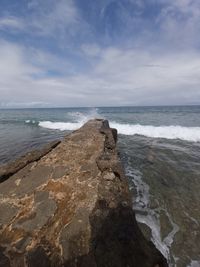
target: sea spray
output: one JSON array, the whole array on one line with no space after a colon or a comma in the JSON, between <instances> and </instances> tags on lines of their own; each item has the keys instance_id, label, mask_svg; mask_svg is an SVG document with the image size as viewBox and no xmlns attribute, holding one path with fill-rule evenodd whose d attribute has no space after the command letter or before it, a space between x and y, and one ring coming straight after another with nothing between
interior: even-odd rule
<instances>
[{"instance_id":1,"label":"sea spray","mask_svg":"<svg viewBox=\"0 0 200 267\"><path fill-rule=\"evenodd\" d=\"M39 122L39 126L45 128L55 130L68 131L72 131L77 129L84 125L88 120L96 118L100 118L101 116L97 113L97 109L92 109L91 111L87 113L77 112L69 112L68 115L71 119L71 121L69 122L59 122L45 121L41 121Z\"/></svg>"}]
</instances>

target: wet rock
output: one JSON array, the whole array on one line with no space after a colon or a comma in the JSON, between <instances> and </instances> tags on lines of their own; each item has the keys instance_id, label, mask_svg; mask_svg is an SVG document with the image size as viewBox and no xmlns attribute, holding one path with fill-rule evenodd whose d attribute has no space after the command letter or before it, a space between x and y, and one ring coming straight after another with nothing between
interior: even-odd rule
<instances>
[{"instance_id":1,"label":"wet rock","mask_svg":"<svg viewBox=\"0 0 200 267\"><path fill-rule=\"evenodd\" d=\"M41 154L29 154L11 164L0 169L1 178L0 189L0 210L1 214L0 221L0 266L8 266L33 267L37 266L96 267L149 267L158 266L163 267L168 266L164 258L151 242L146 240L137 224L132 206L132 198L128 187L128 183L118 156L118 152L116 148L117 131L109 128L108 121L98 120L91 120L80 129L65 137L61 143L55 145Z\"/></svg>"},{"instance_id":2,"label":"wet rock","mask_svg":"<svg viewBox=\"0 0 200 267\"><path fill-rule=\"evenodd\" d=\"M138 223L141 230L143 234L147 240L151 240L152 235L151 230L149 226L143 223Z\"/></svg>"}]
</instances>

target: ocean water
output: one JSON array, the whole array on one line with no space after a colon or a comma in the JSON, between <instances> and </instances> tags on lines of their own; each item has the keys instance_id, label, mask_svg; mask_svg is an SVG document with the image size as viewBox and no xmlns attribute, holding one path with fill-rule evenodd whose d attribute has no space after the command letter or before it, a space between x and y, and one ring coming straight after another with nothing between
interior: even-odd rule
<instances>
[{"instance_id":1,"label":"ocean water","mask_svg":"<svg viewBox=\"0 0 200 267\"><path fill-rule=\"evenodd\" d=\"M140 226L146 237L152 240L156 246L168 260L170 267L200 267L200 106L176 106L172 107L130 107L84 108L38 109L6 110L0 110L0 165L10 161L30 150L41 147L52 140L60 139L71 131L80 127L88 120L94 118L104 118L109 120L110 126L116 128L119 134L118 147L129 182L130 188L133 193L133 207Z\"/></svg>"}]
</instances>

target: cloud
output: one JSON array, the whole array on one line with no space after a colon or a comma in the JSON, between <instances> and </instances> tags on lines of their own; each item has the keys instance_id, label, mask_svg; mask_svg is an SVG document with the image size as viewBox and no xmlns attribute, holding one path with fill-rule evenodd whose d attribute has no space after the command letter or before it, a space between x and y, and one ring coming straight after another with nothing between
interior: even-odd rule
<instances>
[{"instance_id":1,"label":"cloud","mask_svg":"<svg viewBox=\"0 0 200 267\"><path fill-rule=\"evenodd\" d=\"M85 55L91 57L89 56L94 57L101 55L100 54L102 49L98 45L93 43L94 44L83 44L81 47L82 50Z\"/></svg>"},{"instance_id":2,"label":"cloud","mask_svg":"<svg viewBox=\"0 0 200 267\"><path fill-rule=\"evenodd\" d=\"M0 29L9 30L7 34L12 33L12 31L20 31L27 35L28 38L41 38L40 43L45 42L49 38L50 45L55 46L59 49L65 49L80 48L87 42L93 43L97 42L101 46L116 46L116 43L120 45L137 46L156 45L165 49L177 50L187 48L192 46L199 47L199 38L197 38L200 32L200 2L196 0L120 0L93 1L89 0L83 5L80 0L32 0L28 0L26 12L20 12L18 16L8 12L0 20Z\"/></svg>"},{"instance_id":3,"label":"cloud","mask_svg":"<svg viewBox=\"0 0 200 267\"><path fill-rule=\"evenodd\" d=\"M10 16L6 17L0 18L0 29L7 29L11 30L9 29L18 30L24 30L24 28L23 21L20 19L15 17Z\"/></svg>"},{"instance_id":4,"label":"cloud","mask_svg":"<svg viewBox=\"0 0 200 267\"><path fill-rule=\"evenodd\" d=\"M28 63L28 58L26 54L26 50L25 47L17 45L14 44L9 42L0 40L0 59L1 57L0 66L0 71L1 75L0 76L0 81L3 81L6 77L14 79L16 78L23 77L25 78L31 74L37 73L38 69L32 65Z\"/></svg>"},{"instance_id":5,"label":"cloud","mask_svg":"<svg viewBox=\"0 0 200 267\"><path fill-rule=\"evenodd\" d=\"M90 68L85 72L73 74L65 73L61 73L61 75L48 75L48 68L47 64L41 64L43 56L46 63L49 59L58 63L54 70L56 72L60 71L60 65L64 64L62 58L51 58L51 56L40 51L38 53L39 62L30 49L30 53L23 47L4 42L0 42L0 56L2 60L0 63L0 70L2 74L0 77L0 88L1 102L9 106L14 102L13 106L33 106L37 105L50 106L70 106L133 105L175 104L192 104L197 103L200 98L200 92L199 88L200 82L200 54L192 52L186 54L181 52L180 53L159 55L147 50L133 49L125 50L112 47L98 51L98 59L90 57Z\"/></svg>"},{"instance_id":6,"label":"cloud","mask_svg":"<svg viewBox=\"0 0 200 267\"><path fill-rule=\"evenodd\" d=\"M127 1L129 5L124 5L125 1L103 1L94 6L95 2L89 2L90 10L86 9L82 12L80 4L76 1L35 0L28 2L28 9L27 14L16 16L8 14L0 19L0 29L7 29L8 35L0 40L0 98L1 106L66 106L142 105L183 104L200 104L200 52L198 48L199 37L200 4L196 1L188 0L147 0ZM12 31L23 33L23 38L12 38ZM120 29L125 24L126 28L122 35ZM94 15L87 19L87 12L91 12ZM115 23L118 19L121 24L120 28ZM116 32L116 37L112 36L109 31ZM99 26L104 27L105 32L99 30ZM107 33L112 40L108 43ZM111 22L116 29L112 31ZM133 13L131 7L135 8Z\"/></svg>"},{"instance_id":7,"label":"cloud","mask_svg":"<svg viewBox=\"0 0 200 267\"><path fill-rule=\"evenodd\" d=\"M80 13L73 0L58 0L60 1L52 0L36 0L32 1L28 1L27 6L24 12L18 12L18 17L17 15L13 16L12 12L7 12L0 20L0 30L9 30L6 35L12 34L13 31L17 31L22 33L30 39L37 38L43 38L45 42L47 38L53 39L57 46L65 47L74 42L73 37L74 39L77 35L79 39L82 34L87 34L89 31L87 23L82 19ZM59 46L58 40L61 44Z\"/></svg>"},{"instance_id":8,"label":"cloud","mask_svg":"<svg viewBox=\"0 0 200 267\"><path fill-rule=\"evenodd\" d=\"M177 104L184 103L191 104L195 102L194 95L200 96L199 86L200 84L200 77L199 73L200 69L200 54L191 52L187 54L180 53L160 55L154 54L151 51L145 50L132 49L125 51L121 49L110 48L103 51L100 60L88 77L82 77L80 83L81 84L87 84L86 94L93 92L99 92L98 97L106 96L104 102L110 102L114 105L134 105L163 104Z\"/></svg>"},{"instance_id":9,"label":"cloud","mask_svg":"<svg viewBox=\"0 0 200 267\"><path fill-rule=\"evenodd\" d=\"M187 48L192 46L198 48L200 39L196 37L200 34L200 2L195 0L174 0L176 1L168 0L170 1L163 0L164 5L160 11L158 16L156 19L157 24L160 27L163 41L167 43L167 45L171 44L173 46L180 48L180 47Z\"/></svg>"},{"instance_id":10,"label":"cloud","mask_svg":"<svg viewBox=\"0 0 200 267\"><path fill-rule=\"evenodd\" d=\"M34 7L33 8L33 14L30 21L30 25L29 26L34 28L35 32L35 33L43 35L51 35L56 34L56 36L59 34L65 34L67 33L73 35L76 30L76 28L79 24L79 15L77 10L73 2L74 1L69 0L51 1L47 4L45 0L43 4L42 5L42 1L38 0Z\"/></svg>"}]
</instances>

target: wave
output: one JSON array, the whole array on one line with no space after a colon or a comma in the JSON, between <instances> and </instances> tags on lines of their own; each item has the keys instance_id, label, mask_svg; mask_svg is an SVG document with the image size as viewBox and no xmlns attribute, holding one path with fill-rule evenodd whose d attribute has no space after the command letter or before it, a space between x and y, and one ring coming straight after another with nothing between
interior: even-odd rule
<instances>
[{"instance_id":1,"label":"wave","mask_svg":"<svg viewBox=\"0 0 200 267\"><path fill-rule=\"evenodd\" d=\"M39 124L40 127L51 129L64 131L69 130L67 131L72 131L77 129L84 125L88 120L98 118L103 118L98 114L98 110L97 109L93 109L88 113L87 114L80 112L69 112L68 115L72 121L73 122L58 122L44 121L40 121Z\"/></svg>"},{"instance_id":2,"label":"wave","mask_svg":"<svg viewBox=\"0 0 200 267\"><path fill-rule=\"evenodd\" d=\"M50 129L57 130L66 131L64 130L72 131L77 129L81 127L84 123L80 122L75 123L71 122L58 122L44 121L40 121L39 123L39 127L40 125L41 127Z\"/></svg>"},{"instance_id":3,"label":"wave","mask_svg":"<svg viewBox=\"0 0 200 267\"><path fill-rule=\"evenodd\" d=\"M200 141L200 127L193 127L173 126L174 125L168 126L153 126L149 125L131 124L122 124L114 122L110 122L110 126L117 129L119 134L128 135L141 135L149 137L158 138L175 139L179 139L187 141L193 141L195 142Z\"/></svg>"},{"instance_id":4,"label":"wave","mask_svg":"<svg viewBox=\"0 0 200 267\"><path fill-rule=\"evenodd\" d=\"M126 135L140 135L148 137L157 138L176 139L180 139L186 141L191 141L196 142L200 141L200 127L196 127L170 126L154 126L150 125L130 124L123 124L111 121L110 126L117 129L119 134ZM66 130L70 131L75 130L79 128L86 122L91 119L95 117L92 115L74 114L78 117L76 122L62 122L40 121L39 126L46 128L64 131Z\"/></svg>"},{"instance_id":5,"label":"wave","mask_svg":"<svg viewBox=\"0 0 200 267\"><path fill-rule=\"evenodd\" d=\"M28 124L34 124L32 125L37 124L39 123L35 120L26 120L25 123Z\"/></svg>"}]
</instances>

